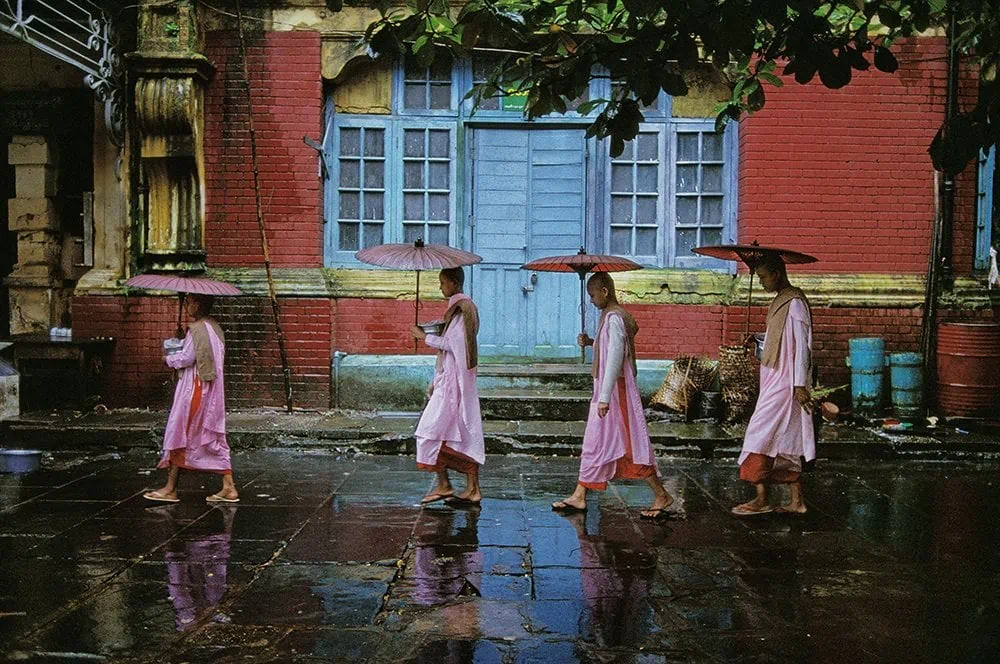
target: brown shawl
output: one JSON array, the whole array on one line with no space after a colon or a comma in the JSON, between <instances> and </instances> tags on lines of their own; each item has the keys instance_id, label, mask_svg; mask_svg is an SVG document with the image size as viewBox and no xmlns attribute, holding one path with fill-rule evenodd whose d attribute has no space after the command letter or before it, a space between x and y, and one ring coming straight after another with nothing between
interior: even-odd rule
<instances>
[{"instance_id":1,"label":"brown shawl","mask_svg":"<svg viewBox=\"0 0 1000 664\"><path fill-rule=\"evenodd\" d=\"M462 298L449 307L445 314L442 335L456 316L461 315L464 323L467 357L467 368L471 370L478 367L478 347L477 338L479 326L479 319L477 307L470 298Z\"/></svg>"},{"instance_id":2,"label":"brown shawl","mask_svg":"<svg viewBox=\"0 0 1000 664\"><path fill-rule=\"evenodd\" d=\"M216 376L216 370L213 351L207 328L211 326L222 344L225 345L224 336L221 328L213 318L203 318L193 323L189 326L194 342L198 375L202 382L208 382L214 380Z\"/></svg>"},{"instance_id":3,"label":"brown shawl","mask_svg":"<svg viewBox=\"0 0 1000 664\"><path fill-rule=\"evenodd\" d=\"M599 341L602 329L608 314L613 313L619 314L622 318L625 326L628 352L634 372L637 374L637 366L635 348L635 338L639 327L633 316L617 303L608 306L602 311L594 343L592 375L595 379L599 377L599 370L600 356Z\"/></svg>"},{"instance_id":4,"label":"brown shawl","mask_svg":"<svg viewBox=\"0 0 1000 664\"><path fill-rule=\"evenodd\" d=\"M802 290L792 286L789 286L776 294L769 307L766 321L767 327L764 347L761 358L761 364L770 368L776 368L778 361L783 333L787 319L789 309L788 305L795 299L801 299L806 306L811 321L811 312L808 301Z\"/></svg>"}]
</instances>

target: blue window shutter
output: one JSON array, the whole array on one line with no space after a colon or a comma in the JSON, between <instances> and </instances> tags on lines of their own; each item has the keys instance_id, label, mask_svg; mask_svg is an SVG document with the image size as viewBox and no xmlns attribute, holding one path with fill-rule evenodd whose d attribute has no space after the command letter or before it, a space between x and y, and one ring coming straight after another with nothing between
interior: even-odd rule
<instances>
[{"instance_id":1,"label":"blue window shutter","mask_svg":"<svg viewBox=\"0 0 1000 664\"><path fill-rule=\"evenodd\" d=\"M990 256L990 250L992 242L993 187L996 153L996 146L992 146L988 154L980 152L978 175L978 198L976 236L975 259L974 266L976 270L985 270L989 268Z\"/></svg>"}]
</instances>

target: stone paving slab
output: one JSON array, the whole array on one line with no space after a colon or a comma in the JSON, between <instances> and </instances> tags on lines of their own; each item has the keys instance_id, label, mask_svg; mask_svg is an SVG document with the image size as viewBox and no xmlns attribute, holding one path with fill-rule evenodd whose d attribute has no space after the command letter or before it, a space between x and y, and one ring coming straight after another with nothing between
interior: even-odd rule
<instances>
[{"instance_id":1,"label":"stone paving slab","mask_svg":"<svg viewBox=\"0 0 1000 664\"><path fill-rule=\"evenodd\" d=\"M18 661L211 662L369 661L374 662L991 662L1000 645L1000 484L996 464L928 461L825 462L802 478L809 512L805 517L732 518L728 507L749 495L730 460L660 459L665 484L677 501L672 518L647 522L637 512L650 498L642 483L615 483L604 493L591 493L587 513L563 516L548 509L575 484L575 459L491 455L483 469L484 502L476 509L418 505L432 478L414 469L413 458L342 454L326 450L250 450L233 454L240 504L209 507L203 497L217 488L214 475L184 474L178 505L152 505L137 494L162 480L161 473L147 474L158 458L154 450L135 449L115 455L55 454L52 467L24 476L0 475L0 658Z\"/></svg>"}]
</instances>

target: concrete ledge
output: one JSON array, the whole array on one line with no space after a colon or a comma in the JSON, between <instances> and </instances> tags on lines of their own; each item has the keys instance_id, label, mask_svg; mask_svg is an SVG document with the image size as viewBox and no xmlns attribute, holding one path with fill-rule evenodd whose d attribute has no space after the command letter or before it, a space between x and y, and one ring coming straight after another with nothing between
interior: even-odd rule
<instances>
[{"instance_id":1,"label":"concrete ledge","mask_svg":"<svg viewBox=\"0 0 1000 664\"><path fill-rule=\"evenodd\" d=\"M229 442L234 451L258 448L326 449L373 454L413 454L415 444L412 434L418 416L414 413L393 416L337 411L287 413L269 410L228 413ZM28 413L14 420L0 422L0 436L5 446L42 448L48 450L149 448L159 450L167 413L154 411L112 411L108 413ZM962 435L948 428L932 436L893 435L874 430L840 426L824 428L817 447L819 459L920 459L991 460L1000 456L1000 443L994 435ZM585 424L581 422L515 421L489 421L484 424L488 454L512 454L578 456ZM742 429L707 423L680 423L651 422L648 429L658 456L735 459L741 447Z\"/></svg>"}]
</instances>

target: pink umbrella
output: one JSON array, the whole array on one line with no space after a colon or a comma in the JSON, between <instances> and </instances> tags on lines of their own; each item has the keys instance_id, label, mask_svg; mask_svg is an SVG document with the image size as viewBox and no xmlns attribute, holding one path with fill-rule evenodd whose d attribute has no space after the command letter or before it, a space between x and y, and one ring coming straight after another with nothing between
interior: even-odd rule
<instances>
[{"instance_id":1,"label":"pink umbrella","mask_svg":"<svg viewBox=\"0 0 1000 664\"><path fill-rule=\"evenodd\" d=\"M587 272L609 272L628 271L642 269L641 265L629 259L611 255L588 254L582 246L577 254L538 258L523 265L521 269L536 271L561 272L573 272L579 275L581 300L580 308L581 322L581 334L585 332L585 306L586 290L585 281ZM585 361L585 349L581 348L581 363Z\"/></svg>"},{"instance_id":2,"label":"pink umbrella","mask_svg":"<svg viewBox=\"0 0 1000 664\"><path fill-rule=\"evenodd\" d=\"M125 282L125 286L155 290L175 291L179 293L179 303L177 337L183 337L182 318L184 297L188 293L224 296L239 295L243 293L238 288L228 283L209 279L169 274L143 274L132 277Z\"/></svg>"},{"instance_id":3,"label":"pink umbrella","mask_svg":"<svg viewBox=\"0 0 1000 664\"><path fill-rule=\"evenodd\" d=\"M476 254L444 245L425 244L422 239L418 239L412 244L404 243L379 245L356 252L356 258L364 263L399 270L416 270L415 324L419 324L419 294L420 272L426 270L438 270L480 263L482 258ZM416 352L416 340L414 346Z\"/></svg>"}]
</instances>

